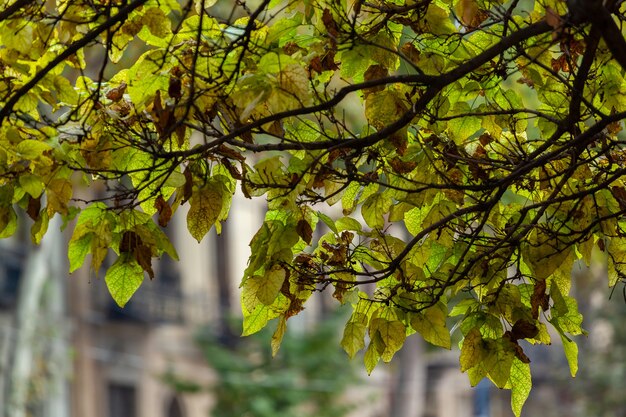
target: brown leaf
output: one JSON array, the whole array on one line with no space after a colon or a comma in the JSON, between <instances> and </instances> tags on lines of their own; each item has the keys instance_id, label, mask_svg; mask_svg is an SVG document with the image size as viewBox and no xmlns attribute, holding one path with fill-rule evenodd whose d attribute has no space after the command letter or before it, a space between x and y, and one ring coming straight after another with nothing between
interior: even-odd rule
<instances>
[{"instance_id":1,"label":"brown leaf","mask_svg":"<svg viewBox=\"0 0 626 417\"><path fill-rule=\"evenodd\" d=\"M626 209L626 190L624 187L614 186L612 187L611 188L611 192L613 196L617 201L619 205L622 210Z\"/></svg>"},{"instance_id":2,"label":"brown leaf","mask_svg":"<svg viewBox=\"0 0 626 417\"><path fill-rule=\"evenodd\" d=\"M299 220L296 227L296 231L299 236L308 244L311 244L312 237L313 233L313 231L309 223L305 220Z\"/></svg>"},{"instance_id":3,"label":"brown leaf","mask_svg":"<svg viewBox=\"0 0 626 417\"><path fill-rule=\"evenodd\" d=\"M486 146L494 140L494 139L491 135L487 133L483 133L479 138L479 141L482 146Z\"/></svg>"},{"instance_id":4,"label":"brown leaf","mask_svg":"<svg viewBox=\"0 0 626 417\"><path fill-rule=\"evenodd\" d=\"M408 42L401 46L401 51L405 56L407 58L413 63L416 64L418 63L420 58L420 54L419 50L415 47L413 43L409 42Z\"/></svg>"},{"instance_id":5,"label":"brown leaf","mask_svg":"<svg viewBox=\"0 0 626 417\"><path fill-rule=\"evenodd\" d=\"M394 146L397 152L402 157L406 152L408 145L408 140L407 135L405 130L403 130L394 133L388 137L389 142Z\"/></svg>"},{"instance_id":6,"label":"brown leaf","mask_svg":"<svg viewBox=\"0 0 626 417\"><path fill-rule=\"evenodd\" d=\"M168 202L164 199L162 195L159 195L155 201L154 206L157 210L159 215L158 218L158 224L162 227L166 227L170 220L172 215L172 210Z\"/></svg>"},{"instance_id":7,"label":"brown leaf","mask_svg":"<svg viewBox=\"0 0 626 417\"><path fill-rule=\"evenodd\" d=\"M472 28L477 26L475 23L479 10L478 6L475 0L460 0L457 4L456 8L456 12L460 21L465 27Z\"/></svg>"},{"instance_id":8,"label":"brown leaf","mask_svg":"<svg viewBox=\"0 0 626 417\"><path fill-rule=\"evenodd\" d=\"M119 248L120 253L126 253L133 252L137 246L143 245L141 239L139 235L133 231L126 231L123 235L120 243Z\"/></svg>"},{"instance_id":9,"label":"brown leaf","mask_svg":"<svg viewBox=\"0 0 626 417\"><path fill-rule=\"evenodd\" d=\"M345 265L347 258L347 247L344 245L334 245L327 242L322 242L322 247L331 255L327 262L332 266L341 266Z\"/></svg>"},{"instance_id":10,"label":"brown leaf","mask_svg":"<svg viewBox=\"0 0 626 417\"><path fill-rule=\"evenodd\" d=\"M187 168L183 173L185 177L185 183L183 187L183 197L182 201L183 203L187 201L191 198L193 190L193 176L189 168Z\"/></svg>"},{"instance_id":11,"label":"brown leaf","mask_svg":"<svg viewBox=\"0 0 626 417\"><path fill-rule=\"evenodd\" d=\"M562 54L557 59L553 58L551 61L551 65L552 69L556 72L561 71L566 72L570 72L571 68L569 64L568 58L566 54Z\"/></svg>"},{"instance_id":12,"label":"brown leaf","mask_svg":"<svg viewBox=\"0 0 626 417\"><path fill-rule=\"evenodd\" d=\"M223 144L220 144L216 150L216 152L230 159L235 159L242 162L245 161L245 157L239 152L234 149L227 146Z\"/></svg>"},{"instance_id":13,"label":"brown leaf","mask_svg":"<svg viewBox=\"0 0 626 417\"><path fill-rule=\"evenodd\" d=\"M610 134L615 135L621 131L622 131L622 125L620 121L616 121L607 125L607 130L609 133Z\"/></svg>"},{"instance_id":14,"label":"brown leaf","mask_svg":"<svg viewBox=\"0 0 626 417\"><path fill-rule=\"evenodd\" d=\"M179 147L183 147L185 143L186 130L186 126L182 123L179 123L175 130L175 133L177 138L177 142Z\"/></svg>"},{"instance_id":15,"label":"brown leaf","mask_svg":"<svg viewBox=\"0 0 626 417\"><path fill-rule=\"evenodd\" d=\"M314 258L311 254L303 253L299 253L294 259L295 263L309 268L313 266L314 262L313 263Z\"/></svg>"},{"instance_id":16,"label":"brown leaf","mask_svg":"<svg viewBox=\"0 0 626 417\"><path fill-rule=\"evenodd\" d=\"M284 137L285 133L282 122L278 120L273 122L267 127L267 132L272 135L280 138Z\"/></svg>"},{"instance_id":17,"label":"brown leaf","mask_svg":"<svg viewBox=\"0 0 626 417\"><path fill-rule=\"evenodd\" d=\"M478 164L473 161L469 161L468 164L469 171L472 176L473 180L485 180L489 178L489 176L488 172L483 169L481 165Z\"/></svg>"},{"instance_id":18,"label":"brown leaf","mask_svg":"<svg viewBox=\"0 0 626 417\"><path fill-rule=\"evenodd\" d=\"M544 311L547 311L549 307L549 297L546 293L546 284L545 280L535 282L533 293L531 297L531 314L534 319L538 319L539 315L539 310L540 306Z\"/></svg>"},{"instance_id":19,"label":"brown leaf","mask_svg":"<svg viewBox=\"0 0 626 417\"><path fill-rule=\"evenodd\" d=\"M324 187L324 181L331 177L332 173L332 168L331 168L326 165L321 165L318 171L315 175L312 186L314 188L320 188Z\"/></svg>"},{"instance_id":20,"label":"brown leaf","mask_svg":"<svg viewBox=\"0 0 626 417\"><path fill-rule=\"evenodd\" d=\"M171 98L178 99L182 97L182 84L180 78L172 76L170 76L168 90L168 94Z\"/></svg>"},{"instance_id":21,"label":"brown leaf","mask_svg":"<svg viewBox=\"0 0 626 417\"><path fill-rule=\"evenodd\" d=\"M114 102L116 102L123 98L123 95L126 89L127 85L124 81L119 86L111 89L106 93L106 98Z\"/></svg>"},{"instance_id":22,"label":"brown leaf","mask_svg":"<svg viewBox=\"0 0 626 417\"><path fill-rule=\"evenodd\" d=\"M368 67L364 74L364 80L365 82L381 79L387 77L389 74L388 70L384 67L380 65L376 64L377 65L372 65ZM380 85L364 89L364 92L366 95L374 92L381 91L385 89L385 84Z\"/></svg>"},{"instance_id":23,"label":"brown leaf","mask_svg":"<svg viewBox=\"0 0 626 417\"><path fill-rule=\"evenodd\" d=\"M323 10L322 21L328 33L331 37L336 38L339 36L339 32L338 27L332 16L331 11L327 8Z\"/></svg>"},{"instance_id":24,"label":"brown leaf","mask_svg":"<svg viewBox=\"0 0 626 417\"><path fill-rule=\"evenodd\" d=\"M512 337L516 340L529 338L533 338L538 335L539 330L537 326L533 323L527 320L521 319L516 321L511 330Z\"/></svg>"},{"instance_id":25,"label":"brown leaf","mask_svg":"<svg viewBox=\"0 0 626 417\"><path fill-rule=\"evenodd\" d=\"M546 23L551 27L556 30L560 28L563 24L563 23L559 14L554 10L550 7L546 7Z\"/></svg>"},{"instance_id":26,"label":"brown leaf","mask_svg":"<svg viewBox=\"0 0 626 417\"><path fill-rule=\"evenodd\" d=\"M341 240L346 246L350 244L354 238L354 233L353 233L349 231L345 230L341 232L340 238Z\"/></svg>"},{"instance_id":27,"label":"brown leaf","mask_svg":"<svg viewBox=\"0 0 626 417\"><path fill-rule=\"evenodd\" d=\"M527 364L531 362L529 358L524 352L522 348L519 344L516 343L514 344L515 348L515 356L522 362Z\"/></svg>"},{"instance_id":28,"label":"brown leaf","mask_svg":"<svg viewBox=\"0 0 626 417\"><path fill-rule=\"evenodd\" d=\"M330 70L331 71L338 70L339 68L338 64L336 63L334 59L335 55L335 50L336 48L332 49L331 49L322 57L321 61L321 65L323 70L326 71Z\"/></svg>"},{"instance_id":29,"label":"brown leaf","mask_svg":"<svg viewBox=\"0 0 626 417\"><path fill-rule=\"evenodd\" d=\"M152 255L149 247L145 245L141 244L134 249L133 254L138 263L142 268L142 269L148 273L150 279L154 279L155 275L151 265L151 261Z\"/></svg>"},{"instance_id":30,"label":"brown leaf","mask_svg":"<svg viewBox=\"0 0 626 417\"><path fill-rule=\"evenodd\" d=\"M287 42L283 47L283 51L286 55L290 55L290 56L299 51L305 51L306 53L306 50L298 45L294 42Z\"/></svg>"},{"instance_id":31,"label":"brown leaf","mask_svg":"<svg viewBox=\"0 0 626 417\"><path fill-rule=\"evenodd\" d=\"M324 71L321 58L318 56L315 57L309 61L309 71L313 71L318 73L320 74Z\"/></svg>"},{"instance_id":32,"label":"brown leaf","mask_svg":"<svg viewBox=\"0 0 626 417\"><path fill-rule=\"evenodd\" d=\"M225 158L222 158L221 161L224 166L229 172L233 178L239 180L243 180L243 176L235 166L233 166L229 159Z\"/></svg>"},{"instance_id":33,"label":"brown leaf","mask_svg":"<svg viewBox=\"0 0 626 417\"><path fill-rule=\"evenodd\" d=\"M149 109L151 115L157 132L160 138L169 135L171 129L175 121L172 109L169 106L163 107L160 92L160 90L157 90L152 105Z\"/></svg>"},{"instance_id":34,"label":"brown leaf","mask_svg":"<svg viewBox=\"0 0 626 417\"><path fill-rule=\"evenodd\" d=\"M395 157L389 161L392 168L396 173L400 174L404 174L408 173L412 171L417 167L417 163L413 161L408 161L406 162L397 157Z\"/></svg>"},{"instance_id":35,"label":"brown leaf","mask_svg":"<svg viewBox=\"0 0 626 417\"><path fill-rule=\"evenodd\" d=\"M41 198L39 197L36 198L30 197L29 198L27 209L27 213L30 218L35 221L39 218L39 216L41 205Z\"/></svg>"}]
</instances>

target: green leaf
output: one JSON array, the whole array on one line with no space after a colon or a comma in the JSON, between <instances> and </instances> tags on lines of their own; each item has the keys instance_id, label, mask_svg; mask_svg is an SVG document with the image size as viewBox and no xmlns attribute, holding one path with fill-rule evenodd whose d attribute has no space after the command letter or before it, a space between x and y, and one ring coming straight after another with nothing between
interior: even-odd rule
<instances>
[{"instance_id":1,"label":"green leaf","mask_svg":"<svg viewBox=\"0 0 626 417\"><path fill-rule=\"evenodd\" d=\"M34 160L39 158L43 153L52 149L52 148L49 144L36 140L28 139L22 141L17 145L16 149L18 154L23 158L27 160Z\"/></svg>"},{"instance_id":2,"label":"green leaf","mask_svg":"<svg viewBox=\"0 0 626 417\"><path fill-rule=\"evenodd\" d=\"M566 336L560 333L564 351L569 367L571 376L575 377L578 371L578 348L577 344Z\"/></svg>"},{"instance_id":3,"label":"green leaf","mask_svg":"<svg viewBox=\"0 0 626 417\"><path fill-rule=\"evenodd\" d=\"M508 386L511 390L511 405L513 412L516 417L520 417L522 408L530 393L532 385L530 365L519 360L520 359L515 358L511 367Z\"/></svg>"},{"instance_id":4,"label":"green leaf","mask_svg":"<svg viewBox=\"0 0 626 417\"><path fill-rule=\"evenodd\" d=\"M338 233L338 230L336 226L334 221L327 215L323 213L317 211L317 215L320 220L331 230L335 233Z\"/></svg>"},{"instance_id":5,"label":"green leaf","mask_svg":"<svg viewBox=\"0 0 626 417\"><path fill-rule=\"evenodd\" d=\"M9 237L13 235L17 229L17 215L14 210L11 206L0 205L0 238L5 238Z\"/></svg>"},{"instance_id":6,"label":"green leaf","mask_svg":"<svg viewBox=\"0 0 626 417\"><path fill-rule=\"evenodd\" d=\"M423 228L422 224L427 215L429 211L429 207L425 206L420 208L416 207L408 211L404 215L404 222L407 229L410 234L414 236L421 232Z\"/></svg>"},{"instance_id":7,"label":"green leaf","mask_svg":"<svg viewBox=\"0 0 626 417\"><path fill-rule=\"evenodd\" d=\"M388 195L384 194L374 194L365 201L362 207L361 212L366 223L370 227L374 229L382 229L385 224L385 215L389 212L392 202Z\"/></svg>"},{"instance_id":8,"label":"green leaf","mask_svg":"<svg viewBox=\"0 0 626 417\"><path fill-rule=\"evenodd\" d=\"M448 122L448 132L456 144L463 144L481 129L482 121L480 117L466 115L471 112L470 106L466 103L462 102L458 102L451 111L455 114L459 114L460 116L453 119Z\"/></svg>"},{"instance_id":9,"label":"green leaf","mask_svg":"<svg viewBox=\"0 0 626 417\"><path fill-rule=\"evenodd\" d=\"M247 336L255 333L263 329L270 319L274 318L275 316L271 314L271 309L267 306L262 304L258 304L248 315L244 311L243 331L242 336Z\"/></svg>"},{"instance_id":10,"label":"green leaf","mask_svg":"<svg viewBox=\"0 0 626 417\"><path fill-rule=\"evenodd\" d=\"M558 269L565 269L569 272L573 263L567 261L572 250L571 246L565 246L563 240L551 237L540 231L533 230L529 235L523 250L524 260L534 272L536 277L541 280L546 279L552 275Z\"/></svg>"},{"instance_id":11,"label":"green leaf","mask_svg":"<svg viewBox=\"0 0 626 417\"><path fill-rule=\"evenodd\" d=\"M47 207L50 214L56 212L64 215L68 214L68 206L73 194L73 187L72 182L67 179L60 178L54 179L48 182L47 187L47 191L48 203Z\"/></svg>"},{"instance_id":12,"label":"green leaf","mask_svg":"<svg viewBox=\"0 0 626 417\"><path fill-rule=\"evenodd\" d=\"M31 227L31 239L34 244L40 244L42 239L46 232L48 228L49 222L49 216L47 210L42 210L36 220Z\"/></svg>"},{"instance_id":13,"label":"green leaf","mask_svg":"<svg viewBox=\"0 0 626 417\"><path fill-rule=\"evenodd\" d=\"M105 281L108 289L113 299L120 307L124 307L142 283L144 278L144 272L142 268L130 253L126 253L121 255L111 267L107 271L105 277Z\"/></svg>"},{"instance_id":14,"label":"green leaf","mask_svg":"<svg viewBox=\"0 0 626 417\"><path fill-rule=\"evenodd\" d=\"M335 224L337 231L350 230L352 231L361 232L362 226L360 222L350 217L342 217L335 222Z\"/></svg>"},{"instance_id":15,"label":"green leaf","mask_svg":"<svg viewBox=\"0 0 626 417\"><path fill-rule=\"evenodd\" d=\"M582 326L583 319L582 315L578 310L578 303L573 297L562 295L557 284L552 284L550 296L554 302L553 306L550 310L551 316L550 321L561 334L565 332L575 335L579 335L584 333Z\"/></svg>"},{"instance_id":16,"label":"green leaf","mask_svg":"<svg viewBox=\"0 0 626 417\"><path fill-rule=\"evenodd\" d=\"M168 68L163 65L167 60L162 50L152 50L143 54L128 71L127 76L128 93L133 104L139 109L143 109L155 95L158 90L167 91L169 84L169 77Z\"/></svg>"},{"instance_id":17,"label":"green leaf","mask_svg":"<svg viewBox=\"0 0 626 417\"><path fill-rule=\"evenodd\" d=\"M85 228L81 231L77 232L78 227L77 227L68 245L69 271L71 273L80 268L83 264L87 254L91 252L93 233Z\"/></svg>"},{"instance_id":18,"label":"green leaf","mask_svg":"<svg viewBox=\"0 0 626 417\"><path fill-rule=\"evenodd\" d=\"M19 177L19 183L22 188L30 195L34 198L38 198L42 193L44 189L44 185L39 177L31 174L24 174Z\"/></svg>"}]
</instances>

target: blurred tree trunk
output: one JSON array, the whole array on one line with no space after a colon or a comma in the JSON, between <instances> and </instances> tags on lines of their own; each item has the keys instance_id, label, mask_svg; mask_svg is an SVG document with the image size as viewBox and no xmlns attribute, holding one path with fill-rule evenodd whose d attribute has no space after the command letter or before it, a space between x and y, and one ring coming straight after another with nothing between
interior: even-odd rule
<instances>
[{"instance_id":1,"label":"blurred tree trunk","mask_svg":"<svg viewBox=\"0 0 626 417\"><path fill-rule=\"evenodd\" d=\"M404 346L398 353L397 359L397 367L391 376L394 378L390 391L390 417L423 417L424 411L426 372L427 372L424 348L424 342L421 338L413 336L406 339Z\"/></svg>"},{"instance_id":2,"label":"blurred tree trunk","mask_svg":"<svg viewBox=\"0 0 626 417\"><path fill-rule=\"evenodd\" d=\"M231 229L227 221L222 223L222 234L215 237L216 253L216 271L219 306L218 317L218 323L221 341L227 345L231 345L238 337L233 332L230 325L229 320L232 314L232 292L231 288L232 282L232 276L230 262L234 261L231 256L229 233Z\"/></svg>"},{"instance_id":3,"label":"blurred tree trunk","mask_svg":"<svg viewBox=\"0 0 626 417\"><path fill-rule=\"evenodd\" d=\"M46 416L63 417L68 416L66 387L65 382L65 367L67 352L64 330L64 316L63 283L60 271L62 266L60 250L64 247L58 218L51 221L50 228L39 247L31 249L26 258L25 266L21 278L13 324L14 330L12 340L9 347L9 359L4 384L6 391L5 417L25 417L32 414L26 411L29 404L29 390L33 375L33 366L36 361L38 344L41 340L39 332L47 327L41 324L56 326L56 331L46 335L51 337L44 341L49 364L52 368L47 386L48 398L44 398L41 408Z\"/></svg>"}]
</instances>

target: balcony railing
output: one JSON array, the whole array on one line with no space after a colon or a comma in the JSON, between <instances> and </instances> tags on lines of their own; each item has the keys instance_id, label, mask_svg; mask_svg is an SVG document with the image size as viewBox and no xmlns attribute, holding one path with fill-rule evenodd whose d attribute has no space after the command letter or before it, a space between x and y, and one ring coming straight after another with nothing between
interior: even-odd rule
<instances>
[{"instance_id":1,"label":"balcony railing","mask_svg":"<svg viewBox=\"0 0 626 417\"><path fill-rule=\"evenodd\" d=\"M112 299L107 289L103 279L92 281L93 305L97 320L134 322L140 324L159 324L172 323L179 324L185 321L197 323L205 322L209 315L209 305L206 299L206 294L187 295L182 292L178 279L161 279L157 278L153 281L145 281L124 308L120 308Z\"/></svg>"}]
</instances>

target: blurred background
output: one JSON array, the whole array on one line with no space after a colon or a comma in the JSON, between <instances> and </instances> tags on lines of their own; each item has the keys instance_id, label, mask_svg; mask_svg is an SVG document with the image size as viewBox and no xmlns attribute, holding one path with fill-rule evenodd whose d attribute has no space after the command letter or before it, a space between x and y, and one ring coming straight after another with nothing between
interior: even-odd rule
<instances>
[{"instance_id":1,"label":"blurred background","mask_svg":"<svg viewBox=\"0 0 626 417\"><path fill-rule=\"evenodd\" d=\"M235 198L232 214L221 235L210 234L200 245L187 234L183 215L176 216L167 231L179 252L180 263L165 257L155 268L157 279L146 281L123 310L111 300L103 280L84 269L67 276L66 237L54 224L40 247L32 247L27 232L0 243L0 402L5 417L306 417L310 416L471 417L510 417L510 392L498 390L488 380L471 389L467 377L459 371L458 352L432 348L417 336L412 336L390 364L380 366L369 376L363 371L362 358L351 361L339 346L346 312L326 291L311 298L302 314L289 320L288 334L276 358L271 357L270 341L272 330L241 339L238 284L249 254L248 240L261 224L266 209L262 203ZM534 387L522 415L547 417L626 416L626 403L622 386L626 376L626 337L622 331L626 307L621 289L610 292L602 266L574 271L573 295L579 300L589 338L579 338L580 370L573 380L557 336L552 346L524 347L532 361Z\"/></svg>"}]
</instances>

